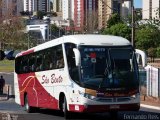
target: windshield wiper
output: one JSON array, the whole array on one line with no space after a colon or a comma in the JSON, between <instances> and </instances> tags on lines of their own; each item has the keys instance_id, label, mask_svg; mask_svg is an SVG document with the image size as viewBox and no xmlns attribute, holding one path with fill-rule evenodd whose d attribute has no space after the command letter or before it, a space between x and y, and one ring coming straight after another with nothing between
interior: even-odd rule
<instances>
[{"instance_id":1,"label":"windshield wiper","mask_svg":"<svg viewBox=\"0 0 160 120\"><path fill-rule=\"evenodd\" d=\"M108 79L109 72L108 65L107 63L107 67L105 69L102 81L100 83L98 89L99 91L102 87L102 85L106 79Z\"/></svg>"}]
</instances>

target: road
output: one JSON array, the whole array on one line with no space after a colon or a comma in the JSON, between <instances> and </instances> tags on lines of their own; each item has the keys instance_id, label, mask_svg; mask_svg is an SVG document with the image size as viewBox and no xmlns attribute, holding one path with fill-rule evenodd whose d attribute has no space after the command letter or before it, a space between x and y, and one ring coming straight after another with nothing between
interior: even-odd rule
<instances>
[{"instance_id":1,"label":"road","mask_svg":"<svg viewBox=\"0 0 160 120\"><path fill-rule=\"evenodd\" d=\"M0 120L7 120L9 119L5 119L7 115L6 113L9 113L9 116L16 119L13 120L15 120L51 120L64 120L63 115L60 111L51 110L45 109L41 109L35 113L29 113L29 114L24 111L24 108L18 105L14 102L14 99L11 99L7 101L0 101L0 111L1 115L0 116ZM146 108L141 108L139 112L119 112L118 116L118 120L137 120L145 120L143 119L150 120L159 120L160 118L160 111L158 110L154 110ZM72 119L75 120L109 120L111 119L108 113L98 113L96 114L72 114Z\"/></svg>"}]
</instances>

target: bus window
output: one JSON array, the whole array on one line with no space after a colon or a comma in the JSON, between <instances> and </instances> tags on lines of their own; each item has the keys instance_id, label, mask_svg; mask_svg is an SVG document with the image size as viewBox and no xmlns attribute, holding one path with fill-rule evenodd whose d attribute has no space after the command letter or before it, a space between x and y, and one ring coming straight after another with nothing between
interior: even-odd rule
<instances>
[{"instance_id":1,"label":"bus window","mask_svg":"<svg viewBox=\"0 0 160 120\"><path fill-rule=\"evenodd\" d=\"M75 56L73 50L73 48L76 48L76 45L71 43L66 43L65 46L66 53L68 66L69 70L69 72L71 79L75 81L79 81L79 78L78 67L76 67L75 62Z\"/></svg>"},{"instance_id":2,"label":"bus window","mask_svg":"<svg viewBox=\"0 0 160 120\"><path fill-rule=\"evenodd\" d=\"M57 45L56 54L56 68L64 68L64 61L63 56L62 45L58 46Z\"/></svg>"},{"instance_id":3,"label":"bus window","mask_svg":"<svg viewBox=\"0 0 160 120\"><path fill-rule=\"evenodd\" d=\"M20 73L24 73L28 72L28 60L27 56L23 56L21 60L21 64L20 67L21 65L20 69Z\"/></svg>"},{"instance_id":4,"label":"bus window","mask_svg":"<svg viewBox=\"0 0 160 120\"><path fill-rule=\"evenodd\" d=\"M52 68L51 61L52 61L51 57L51 53L50 49L48 49L45 51L44 58L44 70L50 70Z\"/></svg>"},{"instance_id":5,"label":"bus window","mask_svg":"<svg viewBox=\"0 0 160 120\"><path fill-rule=\"evenodd\" d=\"M29 72L34 72L35 70L35 55L31 54L29 57Z\"/></svg>"},{"instance_id":6,"label":"bus window","mask_svg":"<svg viewBox=\"0 0 160 120\"><path fill-rule=\"evenodd\" d=\"M21 63L21 58L19 57L15 59L15 71L18 75L21 71L20 69L21 67L22 66L18 64Z\"/></svg>"},{"instance_id":7,"label":"bus window","mask_svg":"<svg viewBox=\"0 0 160 120\"><path fill-rule=\"evenodd\" d=\"M43 69L43 55L41 53L37 53L36 65L36 69L35 69L38 73L38 71L42 71Z\"/></svg>"}]
</instances>

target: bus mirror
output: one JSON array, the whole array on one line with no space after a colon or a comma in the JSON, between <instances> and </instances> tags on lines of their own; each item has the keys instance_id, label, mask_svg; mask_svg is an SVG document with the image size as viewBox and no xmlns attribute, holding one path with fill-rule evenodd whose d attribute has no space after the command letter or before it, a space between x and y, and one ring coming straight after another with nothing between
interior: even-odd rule
<instances>
[{"instance_id":1,"label":"bus mirror","mask_svg":"<svg viewBox=\"0 0 160 120\"><path fill-rule=\"evenodd\" d=\"M145 52L141 50L137 49L136 50L136 56L138 65L144 67L147 65L147 58Z\"/></svg>"},{"instance_id":2,"label":"bus mirror","mask_svg":"<svg viewBox=\"0 0 160 120\"><path fill-rule=\"evenodd\" d=\"M79 66L80 64L80 53L78 49L74 48L73 49L75 56L75 62L76 66Z\"/></svg>"}]
</instances>

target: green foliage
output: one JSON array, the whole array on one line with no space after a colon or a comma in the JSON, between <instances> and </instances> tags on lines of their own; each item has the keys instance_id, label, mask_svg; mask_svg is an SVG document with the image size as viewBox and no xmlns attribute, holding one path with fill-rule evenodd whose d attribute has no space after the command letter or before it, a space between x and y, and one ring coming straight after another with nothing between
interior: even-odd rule
<instances>
[{"instance_id":1,"label":"green foliage","mask_svg":"<svg viewBox=\"0 0 160 120\"><path fill-rule=\"evenodd\" d=\"M56 32L60 29L54 24L51 24L51 30L52 32Z\"/></svg>"},{"instance_id":2,"label":"green foliage","mask_svg":"<svg viewBox=\"0 0 160 120\"><path fill-rule=\"evenodd\" d=\"M157 57L160 57L160 47L157 47L156 54Z\"/></svg>"},{"instance_id":3,"label":"green foliage","mask_svg":"<svg viewBox=\"0 0 160 120\"><path fill-rule=\"evenodd\" d=\"M113 14L109 20L107 22L107 28L109 28L114 25L119 23L123 23L123 21L121 19L120 15L116 13L114 14Z\"/></svg>"},{"instance_id":4,"label":"green foliage","mask_svg":"<svg viewBox=\"0 0 160 120\"><path fill-rule=\"evenodd\" d=\"M113 25L109 28L105 28L102 34L106 34L111 35L120 36L125 38L129 40L131 39L131 28L125 24L123 23L120 23Z\"/></svg>"},{"instance_id":5,"label":"green foliage","mask_svg":"<svg viewBox=\"0 0 160 120\"><path fill-rule=\"evenodd\" d=\"M148 52L148 56L151 58L151 62L154 62L154 59L156 56L157 49L155 48L151 48L153 47L149 48L147 52Z\"/></svg>"},{"instance_id":6,"label":"green foliage","mask_svg":"<svg viewBox=\"0 0 160 120\"><path fill-rule=\"evenodd\" d=\"M152 48L152 47L148 49L148 56L151 57L156 57L157 48L156 50L156 48Z\"/></svg>"},{"instance_id":7,"label":"green foliage","mask_svg":"<svg viewBox=\"0 0 160 120\"><path fill-rule=\"evenodd\" d=\"M143 27L139 30L137 30L136 35L136 47L140 49L147 50L152 47L157 48L160 43L160 34L159 34L160 32L156 27L152 26L145 26L147 27Z\"/></svg>"},{"instance_id":8,"label":"green foliage","mask_svg":"<svg viewBox=\"0 0 160 120\"><path fill-rule=\"evenodd\" d=\"M12 60L8 60L4 59L5 60L0 61L0 72L13 72L14 70L14 62L16 61Z\"/></svg>"},{"instance_id":9,"label":"green foliage","mask_svg":"<svg viewBox=\"0 0 160 120\"><path fill-rule=\"evenodd\" d=\"M37 11L37 18L39 19L43 19L43 16L46 16L48 14L45 12L41 11Z\"/></svg>"}]
</instances>

